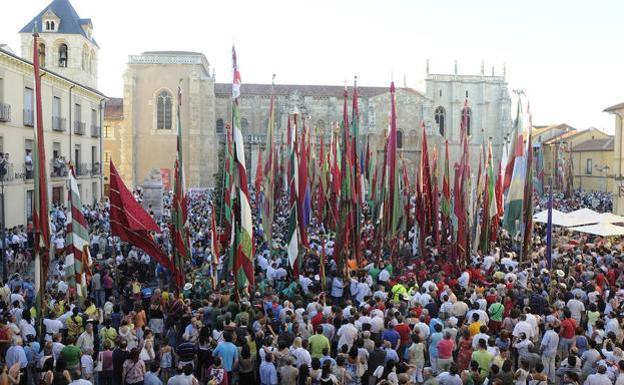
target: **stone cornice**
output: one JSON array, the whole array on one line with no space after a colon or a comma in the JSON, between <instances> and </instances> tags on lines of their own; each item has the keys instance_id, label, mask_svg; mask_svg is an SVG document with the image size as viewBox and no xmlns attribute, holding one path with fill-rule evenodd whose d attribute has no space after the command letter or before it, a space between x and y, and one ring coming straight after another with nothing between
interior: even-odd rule
<instances>
[{"instance_id":1,"label":"stone cornice","mask_svg":"<svg viewBox=\"0 0 624 385\"><path fill-rule=\"evenodd\" d=\"M193 65L202 65L207 73L209 70L209 66L207 61L203 55L163 54L146 54L144 55L129 55L128 60L128 64L170 64Z\"/></svg>"}]
</instances>

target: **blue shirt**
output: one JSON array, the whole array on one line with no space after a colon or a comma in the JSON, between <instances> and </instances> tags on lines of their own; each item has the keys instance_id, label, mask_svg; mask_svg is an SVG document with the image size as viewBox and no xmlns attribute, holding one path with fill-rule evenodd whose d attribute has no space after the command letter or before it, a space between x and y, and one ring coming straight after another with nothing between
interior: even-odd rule
<instances>
[{"instance_id":1,"label":"blue shirt","mask_svg":"<svg viewBox=\"0 0 624 385\"><path fill-rule=\"evenodd\" d=\"M263 361L259 369L261 385L277 385L278 382L276 369L272 362Z\"/></svg>"},{"instance_id":2,"label":"blue shirt","mask_svg":"<svg viewBox=\"0 0 624 385\"><path fill-rule=\"evenodd\" d=\"M12 367L15 363L20 363L20 368L26 368L28 364L27 358L24 350L22 346L14 345L7 350L5 359L8 368Z\"/></svg>"},{"instance_id":3,"label":"blue shirt","mask_svg":"<svg viewBox=\"0 0 624 385\"><path fill-rule=\"evenodd\" d=\"M435 332L430 336L431 341L429 346L429 350L432 357L437 357L438 352L437 347L437 343L443 338L443 334L440 332Z\"/></svg>"},{"instance_id":4,"label":"blue shirt","mask_svg":"<svg viewBox=\"0 0 624 385\"><path fill-rule=\"evenodd\" d=\"M227 372L231 372L234 364L238 357L238 350L234 344L230 342L226 342L218 344L217 348L213 352L213 356L217 357L221 357L222 361L222 365Z\"/></svg>"},{"instance_id":5,"label":"blue shirt","mask_svg":"<svg viewBox=\"0 0 624 385\"><path fill-rule=\"evenodd\" d=\"M144 379L144 385L163 385L162 381L160 380L156 374L150 371L145 374Z\"/></svg>"},{"instance_id":6,"label":"blue shirt","mask_svg":"<svg viewBox=\"0 0 624 385\"><path fill-rule=\"evenodd\" d=\"M389 341L390 342L392 347L396 346L399 339L400 339L400 335L393 329L386 329L383 333L383 340Z\"/></svg>"}]
</instances>

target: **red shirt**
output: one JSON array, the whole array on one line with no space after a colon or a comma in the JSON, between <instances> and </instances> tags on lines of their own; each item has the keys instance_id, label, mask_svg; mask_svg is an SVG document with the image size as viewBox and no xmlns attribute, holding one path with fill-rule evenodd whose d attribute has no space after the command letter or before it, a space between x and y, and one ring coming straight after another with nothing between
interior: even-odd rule
<instances>
[{"instance_id":1,"label":"red shirt","mask_svg":"<svg viewBox=\"0 0 624 385\"><path fill-rule=\"evenodd\" d=\"M321 324L323 319L323 315L322 312L318 312L313 318L312 316L311 322L314 329L315 331L316 329L316 327Z\"/></svg>"},{"instance_id":2,"label":"red shirt","mask_svg":"<svg viewBox=\"0 0 624 385\"><path fill-rule=\"evenodd\" d=\"M410 337L411 331L409 327L409 326L404 323L400 323L395 326L394 329L400 336L401 344L403 346L408 345L410 342Z\"/></svg>"},{"instance_id":3,"label":"red shirt","mask_svg":"<svg viewBox=\"0 0 624 385\"><path fill-rule=\"evenodd\" d=\"M445 339L440 340L437 345L438 353L438 358L443 359L447 359L452 358L452 354L454 347L455 344L453 340L444 338Z\"/></svg>"},{"instance_id":4,"label":"red shirt","mask_svg":"<svg viewBox=\"0 0 624 385\"><path fill-rule=\"evenodd\" d=\"M564 338L569 339L574 338L575 334L576 327L577 327L575 319L571 318L567 318L560 322L562 323L561 324L560 334L562 338Z\"/></svg>"}]
</instances>

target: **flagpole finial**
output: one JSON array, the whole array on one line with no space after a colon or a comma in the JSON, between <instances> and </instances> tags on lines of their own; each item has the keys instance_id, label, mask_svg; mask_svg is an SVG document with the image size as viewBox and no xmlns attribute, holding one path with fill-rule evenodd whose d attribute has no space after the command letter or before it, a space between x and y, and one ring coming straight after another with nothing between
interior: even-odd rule
<instances>
[{"instance_id":1,"label":"flagpole finial","mask_svg":"<svg viewBox=\"0 0 624 385\"><path fill-rule=\"evenodd\" d=\"M274 72L272 75L272 83L274 86L276 75Z\"/></svg>"},{"instance_id":2,"label":"flagpole finial","mask_svg":"<svg viewBox=\"0 0 624 385\"><path fill-rule=\"evenodd\" d=\"M426 60L426 74L428 75L430 72L430 60L428 57Z\"/></svg>"}]
</instances>

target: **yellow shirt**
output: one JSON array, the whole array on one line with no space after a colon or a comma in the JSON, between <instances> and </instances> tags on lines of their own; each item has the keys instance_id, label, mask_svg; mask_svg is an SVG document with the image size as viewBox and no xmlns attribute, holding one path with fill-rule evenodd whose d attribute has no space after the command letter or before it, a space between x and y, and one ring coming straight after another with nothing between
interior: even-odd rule
<instances>
[{"instance_id":1,"label":"yellow shirt","mask_svg":"<svg viewBox=\"0 0 624 385\"><path fill-rule=\"evenodd\" d=\"M480 332L481 323L477 321L478 322L474 322L469 325L468 329L471 337L473 337Z\"/></svg>"},{"instance_id":2,"label":"yellow shirt","mask_svg":"<svg viewBox=\"0 0 624 385\"><path fill-rule=\"evenodd\" d=\"M87 316L88 314L89 319L93 319L94 320L98 318L97 316L98 314L97 308L93 304L87 308L84 312Z\"/></svg>"},{"instance_id":3,"label":"yellow shirt","mask_svg":"<svg viewBox=\"0 0 624 385\"><path fill-rule=\"evenodd\" d=\"M68 331L68 336L72 336L77 338L83 331L83 321L81 316L77 315L76 317L71 316L66 319L66 324Z\"/></svg>"}]
</instances>

